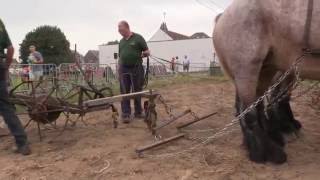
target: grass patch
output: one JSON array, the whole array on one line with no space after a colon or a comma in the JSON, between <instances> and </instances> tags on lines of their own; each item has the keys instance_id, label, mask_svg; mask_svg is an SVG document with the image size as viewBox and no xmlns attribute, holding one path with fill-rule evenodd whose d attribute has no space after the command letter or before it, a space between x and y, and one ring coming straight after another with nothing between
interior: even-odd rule
<instances>
[{"instance_id":1,"label":"grass patch","mask_svg":"<svg viewBox=\"0 0 320 180\"><path fill-rule=\"evenodd\" d=\"M163 88L174 85L189 84L205 83L206 82L210 83L214 82L216 83L220 83L228 81L228 79L224 76L209 76L206 74L181 74L173 76L159 79L154 79L149 82L149 84L148 88L151 89L156 89Z\"/></svg>"}]
</instances>

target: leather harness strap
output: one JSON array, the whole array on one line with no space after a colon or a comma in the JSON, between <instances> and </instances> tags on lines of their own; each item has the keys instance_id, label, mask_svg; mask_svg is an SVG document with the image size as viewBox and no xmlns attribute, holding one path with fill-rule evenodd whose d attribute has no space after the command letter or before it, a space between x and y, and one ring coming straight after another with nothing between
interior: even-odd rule
<instances>
[{"instance_id":1,"label":"leather harness strap","mask_svg":"<svg viewBox=\"0 0 320 180\"><path fill-rule=\"evenodd\" d=\"M314 55L319 55L320 53L320 49L312 49L311 46L310 42L312 21L313 17L314 5L314 0L308 0L308 4L307 11L306 21L304 33L304 44L303 51Z\"/></svg>"}]
</instances>

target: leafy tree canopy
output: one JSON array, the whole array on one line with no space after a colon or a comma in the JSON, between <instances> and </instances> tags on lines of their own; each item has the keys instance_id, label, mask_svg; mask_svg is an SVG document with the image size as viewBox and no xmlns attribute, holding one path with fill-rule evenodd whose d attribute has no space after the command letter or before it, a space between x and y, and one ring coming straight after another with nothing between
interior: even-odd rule
<instances>
[{"instance_id":1,"label":"leafy tree canopy","mask_svg":"<svg viewBox=\"0 0 320 180\"><path fill-rule=\"evenodd\" d=\"M70 49L70 44L63 32L59 28L55 26L51 26L45 25L46 26L41 26L28 33L20 46L20 54L24 64L26 63L29 55L29 48L31 45L35 45L38 51L42 54L44 58L44 62L47 64L56 64L58 65L62 63L68 63L72 62L72 55Z\"/></svg>"}]
</instances>

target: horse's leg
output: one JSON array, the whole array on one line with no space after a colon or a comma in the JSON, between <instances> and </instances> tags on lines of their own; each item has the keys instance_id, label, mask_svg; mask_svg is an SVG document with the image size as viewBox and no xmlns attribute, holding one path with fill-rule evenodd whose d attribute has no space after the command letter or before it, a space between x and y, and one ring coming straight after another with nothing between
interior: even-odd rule
<instances>
[{"instance_id":1,"label":"horse's leg","mask_svg":"<svg viewBox=\"0 0 320 180\"><path fill-rule=\"evenodd\" d=\"M257 108L254 108L243 118L240 119L240 123L243 134L244 145L246 146L249 152L249 156L250 160L261 163L266 161L266 150L265 141L266 141L264 136L260 135L263 131L258 122L258 116ZM240 102L240 106L241 112L253 102L255 101L255 90L256 82L251 82L245 79L239 79L235 81L236 83L236 91Z\"/></svg>"},{"instance_id":2,"label":"horse's leg","mask_svg":"<svg viewBox=\"0 0 320 180\"><path fill-rule=\"evenodd\" d=\"M248 149L249 153L249 158L253 161L261 163L268 161L276 163L282 163L286 161L286 155L283 150L282 147L273 142L268 135L266 129L265 124L266 118L264 114L264 109L263 104L259 104L258 106L254 108L240 120L240 124L243 132L245 145ZM252 75L245 78L235 78L237 92L241 105L241 109L242 111L256 101L257 93L258 81L255 75Z\"/></svg>"},{"instance_id":3,"label":"horse's leg","mask_svg":"<svg viewBox=\"0 0 320 180\"><path fill-rule=\"evenodd\" d=\"M281 132L284 133L288 134L299 131L302 127L301 123L297 120L294 117L290 104L290 95L287 94L278 104L278 113L280 117L281 121Z\"/></svg>"},{"instance_id":4,"label":"horse's leg","mask_svg":"<svg viewBox=\"0 0 320 180\"><path fill-rule=\"evenodd\" d=\"M291 94L287 92L283 92L289 85L294 79L294 76L289 76L273 93L273 98L277 97L277 95L281 93L285 94L283 96L279 102L277 102L278 100L277 99L273 99L270 101L275 101L276 103L268 110L268 115L274 119L279 122L278 125L282 133L287 133L287 134L295 132L301 129L302 126L300 122L295 119L290 105L290 98Z\"/></svg>"},{"instance_id":5,"label":"horse's leg","mask_svg":"<svg viewBox=\"0 0 320 180\"><path fill-rule=\"evenodd\" d=\"M267 117L265 112L265 108L263 104L260 104L259 106L261 112L259 113L261 114L260 119L260 123L264 126L262 126L270 138L275 142L281 146L285 146L285 142L283 136L281 132L281 128L278 117L276 118L268 113L268 117ZM257 89L257 93L258 97L262 96L268 89L272 84L275 75L276 75L277 71L274 67L266 65L264 65L261 70ZM271 52L270 54L267 58L266 61L268 61L272 59L272 57ZM266 111L269 112L269 109Z\"/></svg>"}]
</instances>

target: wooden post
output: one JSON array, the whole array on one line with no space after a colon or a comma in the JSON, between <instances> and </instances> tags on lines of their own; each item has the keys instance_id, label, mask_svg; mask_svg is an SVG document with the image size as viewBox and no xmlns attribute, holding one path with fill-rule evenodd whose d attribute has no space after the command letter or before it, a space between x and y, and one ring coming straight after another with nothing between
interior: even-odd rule
<instances>
[{"instance_id":1,"label":"wooden post","mask_svg":"<svg viewBox=\"0 0 320 180\"><path fill-rule=\"evenodd\" d=\"M140 157L141 155L144 151L149 150L153 148L158 147L158 146L166 144L172 141L177 140L185 136L185 134L178 134L178 135L165 139L149 145L144 146L140 148L136 149L136 152Z\"/></svg>"},{"instance_id":2,"label":"wooden post","mask_svg":"<svg viewBox=\"0 0 320 180\"><path fill-rule=\"evenodd\" d=\"M200 121L208 118L212 116L217 114L217 112L213 113L212 113L208 115L201 117L187 123L177 126L177 129L181 129L191 125Z\"/></svg>"}]
</instances>

